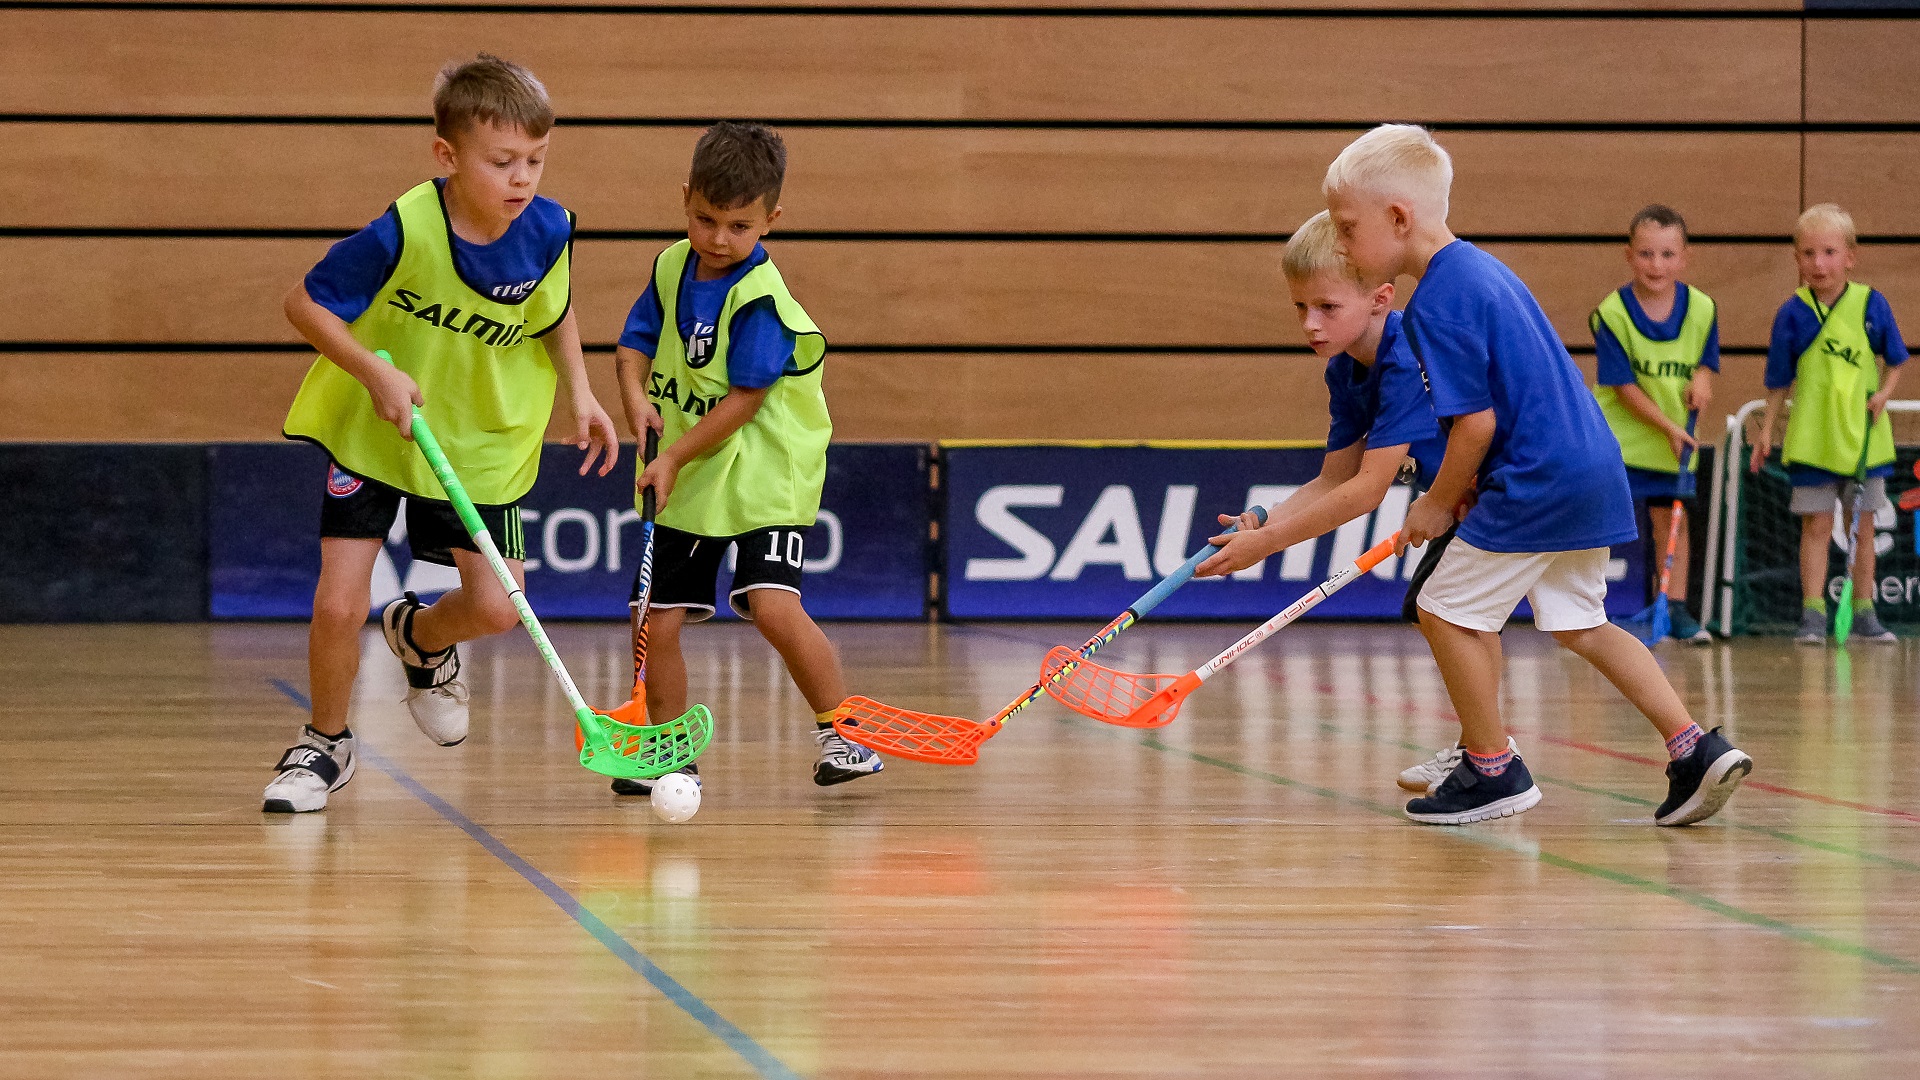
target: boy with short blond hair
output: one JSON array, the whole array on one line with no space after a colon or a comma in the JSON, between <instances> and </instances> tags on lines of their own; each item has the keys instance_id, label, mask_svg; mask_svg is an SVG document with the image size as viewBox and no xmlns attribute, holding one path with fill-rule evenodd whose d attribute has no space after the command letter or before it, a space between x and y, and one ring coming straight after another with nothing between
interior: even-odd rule
<instances>
[{"instance_id":1,"label":"boy with short blond hair","mask_svg":"<svg viewBox=\"0 0 1920 1080\"><path fill-rule=\"evenodd\" d=\"M381 628L408 679L407 705L418 727L439 745L456 746L468 735L468 697L456 645L516 626L517 613L410 438L411 411L420 407L517 579L522 579L523 541L518 503L535 482L543 437L557 395L567 402L578 446L588 451L581 474L604 452L600 474L611 470L618 450L612 423L588 387L570 293L571 213L537 194L554 117L543 86L524 68L485 54L443 69L434 85L434 154L445 176L414 186L369 226L335 245L286 297L285 316L321 354L307 374L283 426L287 437L316 443L332 457L321 514L321 569L310 632L311 721L275 768L262 808L276 812L317 811L354 773L353 737L347 725L348 702L359 661L359 633L369 614L371 573L404 498L413 558L457 567L462 583L429 606L410 593L385 607Z\"/></svg>"},{"instance_id":2,"label":"boy with short blond hair","mask_svg":"<svg viewBox=\"0 0 1920 1080\"><path fill-rule=\"evenodd\" d=\"M710 618L716 609L715 577L730 544L738 551L729 604L778 651L816 720L815 784L834 785L882 771L879 755L844 739L830 725L834 711L847 695L837 654L802 605L804 534L816 522L832 428L821 384L826 343L759 243L780 216L787 150L777 133L763 125L722 122L707 130L697 143L683 196L689 235L657 256L648 286L633 306L615 354L623 404L632 429L661 431L660 456L643 467L636 482L636 504L650 487L659 505L645 702L649 715L676 717L687 708L687 672L679 638L685 623ZM615 793L650 794L651 782L616 779Z\"/></svg>"},{"instance_id":3,"label":"boy with short blond hair","mask_svg":"<svg viewBox=\"0 0 1920 1080\"><path fill-rule=\"evenodd\" d=\"M1701 732L1646 647L1606 618L1604 603L1609 546L1638 536L1624 466L1601 411L1553 327L1524 284L1496 258L1453 236L1445 220L1452 175L1451 159L1424 128L1385 124L1356 139L1329 167L1323 187L1344 255L1370 280L1390 281L1405 273L1420 280L1402 327L1429 380L1436 415L1450 426L1445 454L1431 488L1409 507L1400 537L1404 546L1443 536L1470 493L1476 500L1458 518L1458 531L1417 599L1421 623L1462 726L1462 758L1431 793L1406 805L1411 820L1432 824L1462 824L1518 814L1537 804L1541 795L1508 739L1499 706L1502 659L1499 631L1523 596L1531 602L1537 625L1604 674L1662 733L1670 753L1668 796L1654 815L1660 825L1688 824L1716 814L1751 767L1751 760L1716 732Z\"/></svg>"},{"instance_id":4,"label":"boy with short blond hair","mask_svg":"<svg viewBox=\"0 0 1920 1080\"><path fill-rule=\"evenodd\" d=\"M1716 304L1704 291L1678 280L1688 264L1688 234L1684 218L1670 207L1654 203L1640 210L1630 222L1625 255L1634 279L1607 296L1589 318L1597 356L1596 400L1621 448L1633 499L1648 507L1652 536L1662 539L1674 536L1672 575L1668 588L1671 616L1670 637L1698 645L1710 644L1712 638L1687 608L1691 510L1696 488L1698 442L1689 431L1689 415L1697 415L1711 400L1712 377L1720 369ZM1675 502L1682 506L1676 533L1673 520Z\"/></svg>"},{"instance_id":5,"label":"boy with short blond hair","mask_svg":"<svg viewBox=\"0 0 1920 1080\"><path fill-rule=\"evenodd\" d=\"M1804 608L1796 643L1819 646L1827 641L1827 568L1835 511L1844 491L1864 500L1855 538L1852 636L1879 643L1898 640L1879 620L1873 605L1876 589L1875 512L1889 508L1885 480L1892 475L1895 452L1886 410L1909 354L1886 298L1879 291L1849 280L1858 253L1854 219L1836 204L1810 206L1798 219L1794 232L1795 257L1802 286L1779 310L1772 328L1765 377L1768 395L1749 466L1757 473L1771 451L1774 428L1789 391L1795 399L1781 452L1793 489L1790 510L1801 518L1800 567Z\"/></svg>"},{"instance_id":6,"label":"boy with short blond hair","mask_svg":"<svg viewBox=\"0 0 1920 1080\"><path fill-rule=\"evenodd\" d=\"M1198 576L1228 575L1303 541L1311 540L1379 507L1391 484L1410 466L1416 480L1431 480L1445 447L1421 373L1401 331L1401 313L1392 310L1395 286L1389 282L1370 287L1338 252L1336 234L1325 210L1305 222L1288 241L1281 263L1293 304L1310 347L1324 362L1331 417L1321 473L1273 508L1264 526L1252 513L1220 517L1221 524L1238 524L1239 531L1211 539L1221 549L1198 567Z\"/></svg>"}]
</instances>

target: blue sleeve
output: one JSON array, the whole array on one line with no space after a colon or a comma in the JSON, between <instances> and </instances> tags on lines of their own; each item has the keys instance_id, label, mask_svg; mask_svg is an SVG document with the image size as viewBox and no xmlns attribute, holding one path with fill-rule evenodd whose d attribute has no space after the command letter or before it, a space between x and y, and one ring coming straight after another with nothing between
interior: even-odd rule
<instances>
[{"instance_id":1,"label":"blue sleeve","mask_svg":"<svg viewBox=\"0 0 1920 1080\"><path fill-rule=\"evenodd\" d=\"M1791 386L1796 377L1798 357L1812 340L1800 340L1799 321L1795 317L1795 307L1805 307L1792 299L1782 306L1776 315L1770 335L1764 381L1765 387L1770 390L1784 389Z\"/></svg>"},{"instance_id":2,"label":"blue sleeve","mask_svg":"<svg viewBox=\"0 0 1920 1080\"><path fill-rule=\"evenodd\" d=\"M321 261L312 268L305 277L305 288L310 298L345 322L351 323L365 313L393 273L400 255L401 237L397 214L392 208L366 227L333 245Z\"/></svg>"},{"instance_id":3,"label":"blue sleeve","mask_svg":"<svg viewBox=\"0 0 1920 1080\"><path fill-rule=\"evenodd\" d=\"M1717 374L1720 370L1720 344L1717 311L1700 359L1700 366Z\"/></svg>"},{"instance_id":4,"label":"blue sleeve","mask_svg":"<svg viewBox=\"0 0 1920 1080\"><path fill-rule=\"evenodd\" d=\"M619 345L639 352L650 358L656 356L663 319L662 307L653 284L650 280L648 285L630 310L623 330L618 340Z\"/></svg>"},{"instance_id":5,"label":"blue sleeve","mask_svg":"<svg viewBox=\"0 0 1920 1080\"><path fill-rule=\"evenodd\" d=\"M736 313L730 326L727 357L728 379L730 385L746 389L762 389L772 386L785 374L795 351L797 336L782 323L769 301L754 303Z\"/></svg>"},{"instance_id":6,"label":"blue sleeve","mask_svg":"<svg viewBox=\"0 0 1920 1080\"><path fill-rule=\"evenodd\" d=\"M1369 449L1407 445L1440 435L1440 428L1424 383L1410 358L1404 360L1381 358L1386 365L1381 369L1378 407L1371 423L1368 439Z\"/></svg>"},{"instance_id":7,"label":"blue sleeve","mask_svg":"<svg viewBox=\"0 0 1920 1080\"><path fill-rule=\"evenodd\" d=\"M1453 417L1480 412L1494 407L1489 384L1491 357L1483 334L1472 328L1429 318L1417 322L1409 317L1403 325L1424 364L1430 384L1435 415L1439 417Z\"/></svg>"},{"instance_id":8,"label":"blue sleeve","mask_svg":"<svg viewBox=\"0 0 1920 1080\"><path fill-rule=\"evenodd\" d=\"M1889 367L1898 366L1907 360L1909 353L1887 300L1877 289L1869 294L1866 316L1870 329L1870 343L1876 354L1884 357Z\"/></svg>"},{"instance_id":9,"label":"blue sleeve","mask_svg":"<svg viewBox=\"0 0 1920 1080\"><path fill-rule=\"evenodd\" d=\"M1632 369L1630 360L1609 327L1596 314L1590 320L1596 350L1597 368L1597 384L1604 386L1619 386L1637 384L1637 378Z\"/></svg>"},{"instance_id":10,"label":"blue sleeve","mask_svg":"<svg viewBox=\"0 0 1920 1080\"><path fill-rule=\"evenodd\" d=\"M1325 381L1329 391L1329 428L1326 448L1330 452L1346 449L1367 434L1366 418L1362 414L1349 387L1345 385L1351 377L1345 368L1330 364L1325 373Z\"/></svg>"}]
</instances>

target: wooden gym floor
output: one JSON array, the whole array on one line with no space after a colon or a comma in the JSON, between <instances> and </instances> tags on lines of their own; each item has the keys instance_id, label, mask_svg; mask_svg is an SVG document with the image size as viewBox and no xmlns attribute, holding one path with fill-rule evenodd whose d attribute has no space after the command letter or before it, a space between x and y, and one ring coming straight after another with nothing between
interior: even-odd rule
<instances>
[{"instance_id":1,"label":"wooden gym floor","mask_svg":"<svg viewBox=\"0 0 1920 1080\"><path fill-rule=\"evenodd\" d=\"M698 818L668 827L570 762L570 718L529 644L516 632L469 649L475 734L459 749L432 747L407 720L398 671L372 633L355 716L362 768L326 813L287 818L257 812L268 769L303 717L304 627L280 625L0 628L0 1075L11 1077L1258 1077L1605 1076L1877 1077L1920 1074L1920 746L1911 645L1837 656L1768 640L1662 653L1702 722L1727 724L1758 764L1753 780L1718 820L1675 832L1649 825L1663 786L1658 739L1595 675L1524 626L1508 632L1510 713L1547 800L1517 821L1447 830L1404 823L1393 774L1454 737L1430 659L1409 628L1308 626L1288 630L1198 693L1176 725L1148 735L1082 722L1045 700L1014 720L970 770L892 762L880 777L816 790L804 707L751 629L713 626L691 634L693 677L720 720ZM1046 644L1078 641L1086 627L832 625L856 689L902 705L984 715L1029 682ZM1186 671L1241 629L1146 624L1114 644L1115 666ZM554 634L591 699L624 698L624 628L577 624Z\"/></svg>"}]
</instances>

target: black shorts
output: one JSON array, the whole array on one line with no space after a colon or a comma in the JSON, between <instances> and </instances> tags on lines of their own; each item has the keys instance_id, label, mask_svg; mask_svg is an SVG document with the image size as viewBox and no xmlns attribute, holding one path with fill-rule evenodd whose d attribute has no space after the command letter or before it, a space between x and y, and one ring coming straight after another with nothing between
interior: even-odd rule
<instances>
[{"instance_id":1,"label":"black shorts","mask_svg":"<svg viewBox=\"0 0 1920 1080\"><path fill-rule=\"evenodd\" d=\"M449 566L455 565L451 550L458 549L477 553L479 549L450 503L414 497L378 481L353 474L330 461L319 531L322 538L387 539L396 518L402 498L406 499L406 535L414 559ZM476 505L476 509L504 558L524 560L524 534L518 503L504 506Z\"/></svg>"},{"instance_id":2,"label":"black shorts","mask_svg":"<svg viewBox=\"0 0 1920 1080\"><path fill-rule=\"evenodd\" d=\"M728 602L733 611L745 620L752 618L745 594L756 589L780 589L801 595L806 536L811 526L771 526L731 537L703 537L656 524L651 607L687 609L689 622L705 621L715 613L717 575L730 545L737 545L737 557ZM637 575L633 599L637 601Z\"/></svg>"},{"instance_id":3,"label":"black shorts","mask_svg":"<svg viewBox=\"0 0 1920 1080\"><path fill-rule=\"evenodd\" d=\"M1446 548L1456 536L1458 527L1457 523L1440 536L1428 542L1424 547L1420 561L1410 581L1403 601L1402 614L1403 621L1418 624L1420 620L1417 602L1420 591L1434 572Z\"/></svg>"}]
</instances>

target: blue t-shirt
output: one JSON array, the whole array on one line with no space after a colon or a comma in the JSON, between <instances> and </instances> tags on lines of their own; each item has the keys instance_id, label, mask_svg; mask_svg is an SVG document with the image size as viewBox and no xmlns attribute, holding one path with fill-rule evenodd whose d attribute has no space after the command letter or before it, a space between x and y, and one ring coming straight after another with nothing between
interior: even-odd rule
<instances>
[{"instance_id":1,"label":"blue t-shirt","mask_svg":"<svg viewBox=\"0 0 1920 1080\"><path fill-rule=\"evenodd\" d=\"M500 238L486 245L471 243L448 231L456 274L476 292L509 304L526 299L560 257L572 240L574 224L567 211L552 199L536 195ZM344 321L352 323L368 309L397 266L402 246L402 233L397 211L391 206L378 220L335 244L304 279L309 297ZM444 193L445 179L434 180Z\"/></svg>"},{"instance_id":2,"label":"blue t-shirt","mask_svg":"<svg viewBox=\"0 0 1920 1080\"><path fill-rule=\"evenodd\" d=\"M737 311L730 327L727 367L729 385L750 389L765 389L789 372L798 337L783 324L770 304L755 303ZM752 269L769 259L763 247L757 244L753 252L718 280L696 281L697 255L688 257L679 292L677 323L691 366L702 367L715 348L718 319L729 291ZM662 304L651 280L630 311L619 344L652 357L656 352L663 323Z\"/></svg>"},{"instance_id":3,"label":"blue t-shirt","mask_svg":"<svg viewBox=\"0 0 1920 1080\"><path fill-rule=\"evenodd\" d=\"M1496 429L1477 479L1478 500L1460 526L1459 537L1476 547L1494 552L1545 552L1583 550L1631 541L1639 535L1620 448L1585 381L1544 312L1518 277L1500 261L1468 243L1456 240L1436 253L1407 306L1403 330L1428 377L1436 415L1447 418L1493 409Z\"/></svg>"},{"instance_id":4,"label":"blue t-shirt","mask_svg":"<svg viewBox=\"0 0 1920 1080\"><path fill-rule=\"evenodd\" d=\"M1673 307L1667 319L1656 322L1648 316L1629 283L1618 290L1630 319L1638 332L1650 340L1660 342L1672 341L1678 338L1690 305L1691 288L1677 286ZM1606 324L1596 320L1593 327L1597 359L1597 384L1608 386L1634 385L1637 381L1627 353ZM1719 333L1716 315L1700 359L1700 366L1712 372L1719 372Z\"/></svg>"},{"instance_id":5,"label":"blue t-shirt","mask_svg":"<svg viewBox=\"0 0 1920 1080\"><path fill-rule=\"evenodd\" d=\"M1797 361L1818 336L1823 320L1810 306L1796 296L1783 303L1776 315L1770 337L1764 381L1769 391L1791 387L1797 376ZM1870 290L1865 309L1866 332L1874 355L1884 357L1889 367L1898 366L1908 359L1909 353L1887 300L1878 290ZM1817 486L1846 478L1813 466L1791 465L1788 470L1792 486ZM1893 464L1869 468L1868 477L1889 477L1893 475Z\"/></svg>"},{"instance_id":6,"label":"blue t-shirt","mask_svg":"<svg viewBox=\"0 0 1920 1080\"><path fill-rule=\"evenodd\" d=\"M1325 378L1329 393L1330 421L1327 447L1330 452L1344 449L1364 439L1369 449L1407 445L1418 473L1416 483L1422 486L1432 483L1446 446L1421 371L1401 331L1402 313L1392 311L1389 315L1372 364L1363 364L1345 352L1337 355L1327 362Z\"/></svg>"}]
</instances>

